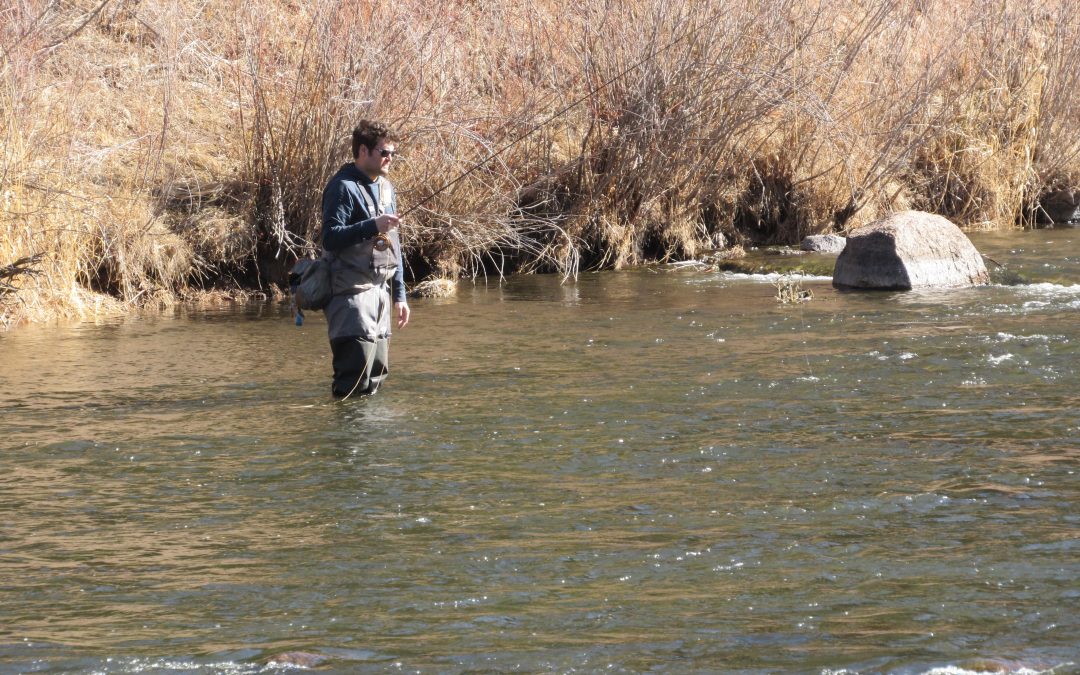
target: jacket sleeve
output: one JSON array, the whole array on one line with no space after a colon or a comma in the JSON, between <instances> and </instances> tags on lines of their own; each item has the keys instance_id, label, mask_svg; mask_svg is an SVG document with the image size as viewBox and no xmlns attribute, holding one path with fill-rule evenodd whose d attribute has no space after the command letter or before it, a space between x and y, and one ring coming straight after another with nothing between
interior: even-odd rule
<instances>
[{"instance_id":1,"label":"jacket sleeve","mask_svg":"<svg viewBox=\"0 0 1080 675\"><path fill-rule=\"evenodd\" d=\"M407 303L406 290L403 278L403 263L402 256L399 252L399 257L397 269L392 281L392 294L394 303Z\"/></svg>"},{"instance_id":2,"label":"jacket sleeve","mask_svg":"<svg viewBox=\"0 0 1080 675\"><path fill-rule=\"evenodd\" d=\"M392 280L392 294L394 303L407 303L406 290L403 278L403 251L399 251L398 268ZM397 214L398 210L397 193L394 189L391 194L391 203L386 212L388 213Z\"/></svg>"},{"instance_id":3,"label":"jacket sleeve","mask_svg":"<svg viewBox=\"0 0 1080 675\"><path fill-rule=\"evenodd\" d=\"M350 222L357 216L367 215L358 205L344 181L335 180L328 185L323 195L323 205L322 242L325 249L331 251L337 251L377 235L378 230L373 218L366 218L357 222ZM359 208L361 213L355 213Z\"/></svg>"}]
</instances>

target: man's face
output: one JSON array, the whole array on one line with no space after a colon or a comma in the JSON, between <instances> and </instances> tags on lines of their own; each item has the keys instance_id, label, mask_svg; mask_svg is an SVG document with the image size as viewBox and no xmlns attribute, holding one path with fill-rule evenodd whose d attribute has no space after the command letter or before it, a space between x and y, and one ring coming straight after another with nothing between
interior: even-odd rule
<instances>
[{"instance_id":1,"label":"man's face","mask_svg":"<svg viewBox=\"0 0 1080 675\"><path fill-rule=\"evenodd\" d=\"M371 151L365 146L361 144L356 161L357 167L373 179L388 174L390 166L396 154L396 144L392 141L380 140Z\"/></svg>"}]
</instances>

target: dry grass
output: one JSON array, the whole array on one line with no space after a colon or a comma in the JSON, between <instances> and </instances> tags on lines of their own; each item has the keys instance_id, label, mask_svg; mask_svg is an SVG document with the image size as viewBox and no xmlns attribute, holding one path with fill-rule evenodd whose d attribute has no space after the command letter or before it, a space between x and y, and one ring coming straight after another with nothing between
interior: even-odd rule
<instances>
[{"instance_id":1,"label":"dry grass","mask_svg":"<svg viewBox=\"0 0 1080 675\"><path fill-rule=\"evenodd\" d=\"M777 278L774 284L777 292L775 298L781 304L798 304L803 302L807 302L813 299L813 291L809 289L803 289L801 281L790 274L784 274Z\"/></svg>"},{"instance_id":2,"label":"dry grass","mask_svg":"<svg viewBox=\"0 0 1080 675\"><path fill-rule=\"evenodd\" d=\"M891 210L915 207L943 214L967 228L1032 227L1040 196L1055 189L1080 187L1080 17L1066 0L958 4L941 0L704 0L692 3L651 0L514 3L507 0L337 1L243 3L181 0L11 0L0 12L0 267L41 252L38 276L20 276L18 291L0 296L0 323L117 311L148 303L164 303L206 287L270 290L292 260L318 240L320 192L327 178L348 156L348 131L362 116L387 120L404 134L395 180L408 215L404 232L410 273L416 280L538 270L574 275L578 270L684 258L728 245L795 241L807 234L850 229ZM439 187L500 149L501 154L432 199Z\"/></svg>"}]
</instances>

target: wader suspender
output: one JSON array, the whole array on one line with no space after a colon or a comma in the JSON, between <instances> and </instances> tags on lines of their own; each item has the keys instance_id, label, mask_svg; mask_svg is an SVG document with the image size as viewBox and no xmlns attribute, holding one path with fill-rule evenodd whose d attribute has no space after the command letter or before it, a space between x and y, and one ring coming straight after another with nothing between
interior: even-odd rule
<instances>
[{"instance_id":1,"label":"wader suspender","mask_svg":"<svg viewBox=\"0 0 1080 675\"><path fill-rule=\"evenodd\" d=\"M376 203L372 192L364 184L357 180L357 184L360 189L365 206L369 213L373 214L372 219L382 215L381 204L381 198L378 203Z\"/></svg>"}]
</instances>

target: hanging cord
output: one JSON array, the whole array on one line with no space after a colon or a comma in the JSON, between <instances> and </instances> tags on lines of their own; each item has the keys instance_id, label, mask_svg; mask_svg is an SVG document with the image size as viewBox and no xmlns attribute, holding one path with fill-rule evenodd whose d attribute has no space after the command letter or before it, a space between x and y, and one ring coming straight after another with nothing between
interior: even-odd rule
<instances>
[{"instance_id":1,"label":"hanging cord","mask_svg":"<svg viewBox=\"0 0 1080 675\"><path fill-rule=\"evenodd\" d=\"M364 380L366 375L369 381L373 374L372 370L378 346L379 337L376 337L368 354L364 368L359 375L351 390L345 396L338 400L338 402L343 402L350 398L356 391L360 383ZM380 300L380 308L378 320L376 322L376 326L381 323L384 316L389 307ZM388 318L388 326L393 317Z\"/></svg>"},{"instance_id":2,"label":"hanging cord","mask_svg":"<svg viewBox=\"0 0 1080 675\"><path fill-rule=\"evenodd\" d=\"M359 385L364 379L366 374L370 382L371 372L373 366L378 344L378 337L373 343L364 367L350 391L345 396L338 400L338 402L344 402L354 394Z\"/></svg>"}]
</instances>

